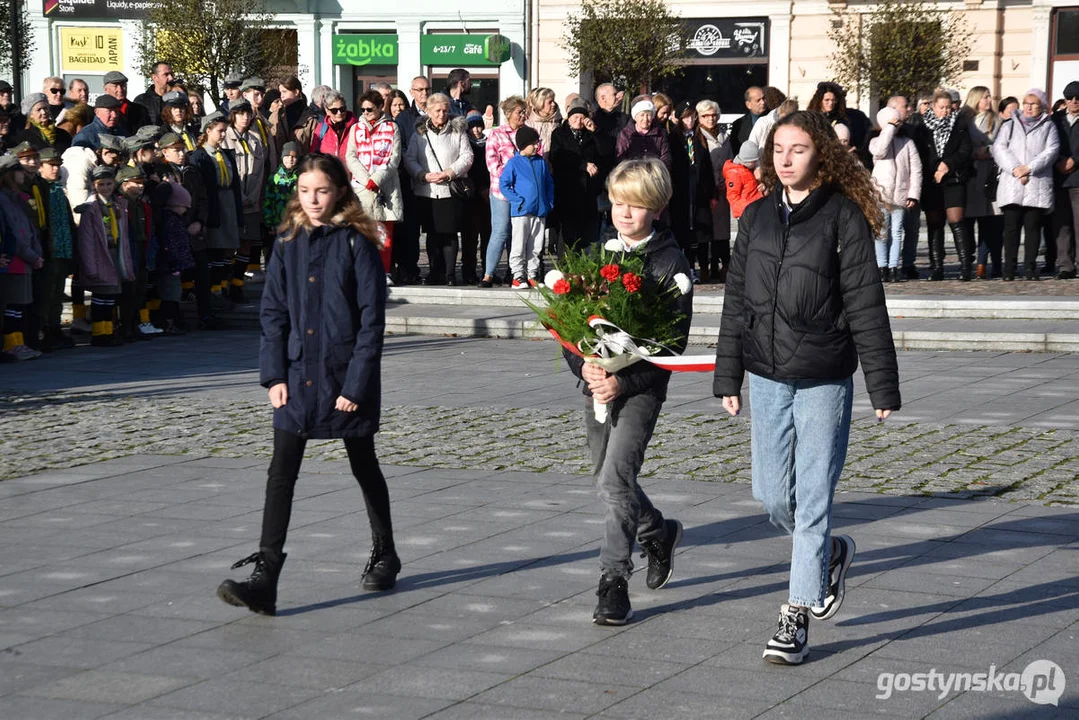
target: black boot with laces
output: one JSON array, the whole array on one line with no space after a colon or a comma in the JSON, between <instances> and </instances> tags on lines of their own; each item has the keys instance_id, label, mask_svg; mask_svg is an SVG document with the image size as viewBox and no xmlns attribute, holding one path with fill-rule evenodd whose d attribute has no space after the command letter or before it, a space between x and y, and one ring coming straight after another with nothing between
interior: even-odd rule
<instances>
[{"instance_id":1,"label":"black boot with laces","mask_svg":"<svg viewBox=\"0 0 1079 720\"><path fill-rule=\"evenodd\" d=\"M401 569L401 562L395 551L393 542L375 538L369 560L363 572L362 586L364 590L373 591L386 591L394 588L397 576Z\"/></svg>"},{"instance_id":2,"label":"black boot with laces","mask_svg":"<svg viewBox=\"0 0 1079 720\"><path fill-rule=\"evenodd\" d=\"M283 553L275 558L271 553L259 551L233 564L231 569L237 569L248 564L254 563L255 567L248 579L242 581L226 580L217 588L217 597L231 605L245 607L256 613L273 616L276 612L277 583L283 563L287 555Z\"/></svg>"}]
</instances>

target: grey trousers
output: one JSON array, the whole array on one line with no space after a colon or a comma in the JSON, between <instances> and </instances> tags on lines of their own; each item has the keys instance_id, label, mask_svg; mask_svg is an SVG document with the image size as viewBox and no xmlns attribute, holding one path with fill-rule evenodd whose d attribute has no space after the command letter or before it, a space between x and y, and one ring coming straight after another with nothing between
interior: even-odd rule
<instances>
[{"instance_id":1,"label":"grey trousers","mask_svg":"<svg viewBox=\"0 0 1079 720\"><path fill-rule=\"evenodd\" d=\"M663 402L646 394L617 399L609 405L607 423L596 422L591 398L587 396L584 417L588 443L591 453L594 479L599 497L606 505L604 538L600 550L600 570L606 575L628 577L633 570L632 555L635 538L642 540L651 539L664 534L664 517L654 506L638 483L637 478Z\"/></svg>"},{"instance_id":2,"label":"grey trousers","mask_svg":"<svg viewBox=\"0 0 1079 720\"><path fill-rule=\"evenodd\" d=\"M1076 268L1076 231L1079 226L1079 188L1056 189L1055 206L1051 221L1051 237L1055 242L1057 250L1057 266L1059 270L1064 271L1074 272Z\"/></svg>"}]
</instances>

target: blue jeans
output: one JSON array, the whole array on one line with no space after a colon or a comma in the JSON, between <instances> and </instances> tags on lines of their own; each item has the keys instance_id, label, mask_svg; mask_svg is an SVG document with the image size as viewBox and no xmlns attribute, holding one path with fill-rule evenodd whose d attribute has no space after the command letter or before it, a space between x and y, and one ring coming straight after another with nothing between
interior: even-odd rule
<instances>
[{"instance_id":1,"label":"blue jeans","mask_svg":"<svg viewBox=\"0 0 1079 720\"><path fill-rule=\"evenodd\" d=\"M492 193L490 197L491 219L491 229L485 261L485 275L493 277L495 273L503 252L511 236L510 206L508 201L495 197Z\"/></svg>"},{"instance_id":2,"label":"blue jeans","mask_svg":"<svg viewBox=\"0 0 1079 720\"><path fill-rule=\"evenodd\" d=\"M895 269L899 267L900 252L903 246L906 215L906 208L899 207L891 210L886 209L884 214L885 224L882 230L882 238L875 240L876 257L878 268L890 268Z\"/></svg>"},{"instance_id":3,"label":"blue jeans","mask_svg":"<svg viewBox=\"0 0 1079 720\"><path fill-rule=\"evenodd\" d=\"M904 221L905 233L902 250L902 267L905 269L911 269L915 267L917 248L921 225L921 205L915 205L915 207L910 209L905 209L905 217Z\"/></svg>"},{"instance_id":4,"label":"blue jeans","mask_svg":"<svg viewBox=\"0 0 1079 720\"><path fill-rule=\"evenodd\" d=\"M845 461L852 411L853 383L851 378L831 381L805 380L781 381L750 374L752 495L763 504L772 524L793 536L789 592L789 604L813 607L823 606L829 580L831 513L834 491Z\"/></svg>"},{"instance_id":5,"label":"blue jeans","mask_svg":"<svg viewBox=\"0 0 1079 720\"><path fill-rule=\"evenodd\" d=\"M653 505L639 484L637 478L663 402L651 396L644 394L618 398L608 406L608 419L602 424L595 420L592 397L585 397L585 426L593 467L593 475L600 500L606 504L604 537L600 551L600 564L603 575L629 577L633 569L632 554L635 537L642 541L662 536L664 529L664 517Z\"/></svg>"}]
</instances>

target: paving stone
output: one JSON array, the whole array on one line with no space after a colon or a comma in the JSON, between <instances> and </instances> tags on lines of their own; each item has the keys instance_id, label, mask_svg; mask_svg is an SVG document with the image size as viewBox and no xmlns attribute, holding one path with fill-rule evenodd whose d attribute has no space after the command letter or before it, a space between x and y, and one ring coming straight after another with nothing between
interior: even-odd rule
<instances>
[{"instance_id":1,"label":"paving stone","mask_svg":"<svg viewBox=\"0 0 1079 720\"><path fill-rule=\"evenodd\" d=\"M136 704L196 682L197 678L160 676L102 670L89 670L82 673L63 678L50 683L40 685L23 693L42 697L104 703Z\"/></svg>"}]
</instances>

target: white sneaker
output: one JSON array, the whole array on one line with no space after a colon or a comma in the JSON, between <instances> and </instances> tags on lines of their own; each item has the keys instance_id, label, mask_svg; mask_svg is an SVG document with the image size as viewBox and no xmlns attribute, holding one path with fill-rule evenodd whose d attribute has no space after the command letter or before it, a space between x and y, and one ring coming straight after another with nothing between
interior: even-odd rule
<instances>
[{"instance_id":1,"label":"white sneaker","mask_svg":"<svg viewBox=\"0 0 1079 720\"><path fill-rule=\"evenodd\" d=\"M245 273L245 277L246 277L248 281L256 283L265 281L265 273L261 269L256 271L250 271Z\"/></svg>"},{"instance_id":2,"label":"white sneaker","mask_svg":"<svg viewBox=\"0 0 1079 720\"><path fill-rule=\"evenodd\" d=\"M138 324L138 329L141 333L149 335L163 334L164 330L160 329L149 322Z\"/></svg>"},{"instance_id":3,"label":"white sneaker","mask_svg":"<svg viewBox=\"0 0 1079 720\"><path fill-rule=\"evenodd\" d=\"M42 353L27 346L23 345L19 345L12 348L9 353L19 361L23 361L36 359L40 357Z\"/></svg>"},{"instance_id":4,"label":"white sneaker","mask_svg":"<svg viewBox=\"0 0 1079 720\"><path fill-rule=\"evenodd\" d=\"M89 334L92 332L92 325L86 318L71 321L70 329L74 332Z\"/></svg>"},{"instance_id":5,"label":"white sneaker","mask_svg":"<svg viewBox=\"0 0 1079 720\"><path fill-rule=\"evenodd\" d=\"M391 287L395 285L390 274L386 274L386 283L387 287Z\"/></svg>"}]
</instances>

